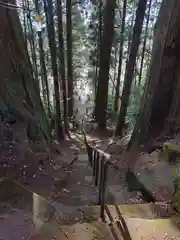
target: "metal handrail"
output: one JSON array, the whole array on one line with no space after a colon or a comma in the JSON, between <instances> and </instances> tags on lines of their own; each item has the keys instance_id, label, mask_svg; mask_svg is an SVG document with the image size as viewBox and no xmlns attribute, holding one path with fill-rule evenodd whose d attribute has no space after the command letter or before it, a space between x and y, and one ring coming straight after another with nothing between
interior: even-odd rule
<instances>
[{"instance_id":1,"label":"metal handrail","mask_svg":"<svg viewBox=\"0 0 180 240\"><path fill-rule=\"evenodd\" d=\"M100 216L104 222L105 218L105 203L106 187L107 177L110 155L88 144L86 140L85 142L88 155L88 160L93 171L94 183L96 187L97 187L99 191L98 198L98 205L100 205Z\"/></svg>"}]
</instances>

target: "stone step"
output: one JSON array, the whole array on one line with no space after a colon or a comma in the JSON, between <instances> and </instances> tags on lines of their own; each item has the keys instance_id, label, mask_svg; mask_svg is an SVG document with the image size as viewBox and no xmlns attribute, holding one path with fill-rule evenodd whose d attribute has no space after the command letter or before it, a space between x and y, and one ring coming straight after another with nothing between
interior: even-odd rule
<instances>
[{"instance_id":1,"label":"stone step","mask_svg":"<svg viewBox=\"0 0 180 240\"><path fill-rule=\"evenodd\" d=\"M115 207L114 205L108 205L107 207L108 211L106 213L106 221L105 223L99 220L91 220L88 222L79 222L74 224L68 225L59 225L52 222L51 224L45 224L39 229L34 234L34 238L31 238L31 240L36 239L42 240L54 239L53 238L64 240L62 239L76 240L85 239L89 240L96 239L107 239L111 240L116 239L132 240L147 239L149 240L154 239L179 239L179 231L180 217L174 216L158 216L157 213L160 208L160 206L156 204L139 204L137 205L119 205ZM83 210L86 216L86 211L91 213L98 218L99 214L100 208L99 206L93 206ZM118 227L123 225L123 229ZM37 236L40 238L35 238Z\"/></svg>"},{"instance_id":2,"label":"stone step","mask_svg":"<svg viewBox=\"0 0 180 240\"><path fill-rule=\"evenodd\" d=\"M33 234L33 236L29 239L34 240L44 240L55 239L68 240L66 239L73 240L90 240L95 239L112 240L114 239L111 234L107 224L100 221L93 221L95 222L87 223L77 223L73 225L63 225L57 226L55 223L54 225L44 224L43 227Z\"/></svg>"},{"instance_id":3,"label":"stone step","mask_svg":"<svg viewBox=\"0 0 180 240\"><path fill-rule=\"evenodd\" d=\"M171 239L175 240L180 238L179 228L180 220L179 218L173 217L174 218L162 219L154 219L156 220L151 219L131 218L125 218L125 221L133 240L145 239L149 240L154 239Z\"/></svg>"}]
</instances>

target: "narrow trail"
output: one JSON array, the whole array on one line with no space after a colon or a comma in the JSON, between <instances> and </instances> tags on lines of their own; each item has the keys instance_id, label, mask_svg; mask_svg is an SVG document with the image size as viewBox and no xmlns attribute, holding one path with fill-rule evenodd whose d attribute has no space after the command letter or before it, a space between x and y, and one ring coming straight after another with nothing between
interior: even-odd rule
<instances>
[{"instance_id":1,"label":"narrow trail","mask_svg":"<svg viewBox=\"0 0 180 240\"><path fill-rule=\"evenodd\" d=\"M93 183L92 174L92 170L88 162L88 158L83 141L81 142L74 135L71 141L57 145L55 150L56 154L51 152L43 146L32 146L38 148L38 152L34 153L29 149L30 145L24 138L24 132L21 136L17 135L14 128L10 137L2 142L1 155L1 168L0 191L0 238L5 239L9 239L8 227L7 223L12 223L11 232L16 232L17 238L12 239L28 239L35 226L40 226L45 223L70 224L89 221L100 216L93 213L93 208L87 208L87 206L92 206L97 205L98 197L98 191ZM136 192L129 192L125 181L124 176L120 175L112 166L109 166L107 181L106 204L123 204L142 203L142 201ZM18 181L16 182L7 181L7 178ZM26 233L21 230L22 225L27 231ZM7 167L10 170L7 175ZM59 146L59 151L56 150ZM6 172L5 177L3 174Z\"/></svg>"},{"instance_id":2,"label":"narrow trail","mask_svg":"<svg viewBox=\"0 0 180 240\"><path fill-rule=\"evenodd\" d=\"M106 192L106 196L105 200L107 204L114 204L139 203L143 203L143 200L141 199L140 198L136 192L129 192L127 186L124 179L122 178L114 167L110 165L108 168L107 185ZM88 203L89 201L89 205L96 205L97 203L97 196L98 191L93 185L92 169L89 165L88 161L88 157L86 152L79 154L79 160L75 163L74 167L74 171L70 178L74 179L80 183L76 184L77 194L81 192L82 192L85 197L86 195L87 201ZM77 140L80 140L84 145L84 143L83 139L76 135ZM94 189L96 190L94 194ZM71 186L71 182L69 185Z\"/></svg>"}]
</instances>

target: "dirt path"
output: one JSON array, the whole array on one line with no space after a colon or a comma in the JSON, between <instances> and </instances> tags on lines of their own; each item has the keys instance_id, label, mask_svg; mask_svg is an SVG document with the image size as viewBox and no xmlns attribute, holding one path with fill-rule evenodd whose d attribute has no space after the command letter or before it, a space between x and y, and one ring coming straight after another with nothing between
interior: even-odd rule
<instances>
[{"instance_id":1,"label":"dirt path","mask_svg":"<svg viewBox=\"0 0 180 240\"><path fill-rule=\"evenodd\" d=\"M2 201L5 193L4 189L8 190L5 201L14 199L11 188L7 184L3 182L3 178L10 178L18 181L29 190L28 198L31 201L25 200L19 204L19 200L15 201L15 207L24 211L21 219L18 213L3 213L0 208L0 225L3 226L2 234L8 235L6 236L2 235L2 239L7 239L11 240L11 234L17 230L17 239L21 239L20 234L26 239L28 239L25 234L20 230L21 226L30 233L34 219L34 211L39 212L43 216L39 224L44 223L47 219L51 221L56 221L60 224L79 222L85 218L83 211L86 206L97 204L98 194L97 190L92 183L92 170L89 165L86 152L82 143L75 138L55 145L51 150L44 144L36 144L28 143L26 138L18 135L14 129L12 134L3 141L0 156L1 172L0 197ZM143 202L136 193L132 193L128 192L124 176L126 168L121 167L122 172L117 172L114 168L109 167L108 175L106 203L110 204L137 203ZM17 225L10 232L6 231L4 226L14 221ZM23 199L27 190L23 193L17 192L18 199ZM86 220L88 216L93 219L93 212L86 214ZM30 214L30 220L26 219L27 214ZM34 204L36 205L35 210L34 209ZM71 166L68 165L73 162Z\"/></svg>"}]
</instances>

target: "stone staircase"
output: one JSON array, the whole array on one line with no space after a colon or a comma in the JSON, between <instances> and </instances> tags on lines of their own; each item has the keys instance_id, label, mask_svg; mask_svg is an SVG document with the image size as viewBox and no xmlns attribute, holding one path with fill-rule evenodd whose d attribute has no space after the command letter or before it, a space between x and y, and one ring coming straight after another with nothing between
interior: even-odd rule
<instances>
[{"instance_id":1,"label":"stone staircase","mask_svg":"<svg viewBox=\"0 0 180 240\"><path fill-rule=\"evenodd\" d=\"M153 204L140 204L138 205L106 205L105 222L95 219L90 221L78 222L72 225L58 225L52 222L44 224L43 226L36 231L31 239L47 240L51 239L64 240L68 239L71 240L79 240L84 239L91 240L95 239L114 240L134 240L145 239L149 240L154 239L179 239L180 235L180 231L179 226L180 222L180 218L176 216L171 216L167 213L167 209L159 205ZM87 210L91 211L98 218L100 207L98 206L87 207Z\"/></svg>"}]
</instances>

